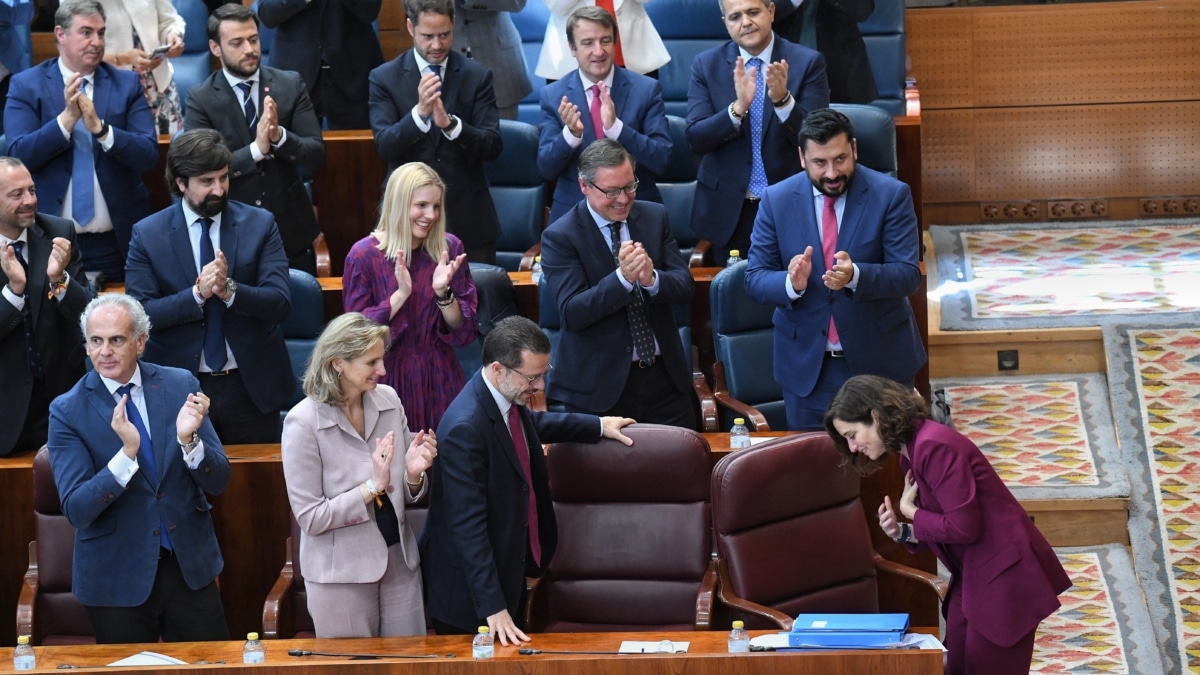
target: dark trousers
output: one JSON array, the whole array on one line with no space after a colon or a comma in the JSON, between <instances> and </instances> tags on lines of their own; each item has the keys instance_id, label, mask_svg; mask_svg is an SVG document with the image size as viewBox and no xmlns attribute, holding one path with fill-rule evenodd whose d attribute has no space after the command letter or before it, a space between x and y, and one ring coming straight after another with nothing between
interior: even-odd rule
<instances>
[{"instance_id":1,"label":"dark trousers","mask_svg":"<svg viewBox=\"0 0 1200 675\"><path fill-rule=\"evenodd\" d=\"M29 407L21 430L12 448L0 448L0 456L12 455L36 451L46 444L48 433L48 421L49 401L44 380L35 378L30 398Z\"/></svg>"},{"instance_id":2,"label":"dark trousers","mask_svg":"<svg viewBox=\"0 0 1200 675\"><path fill-rule=\"evenodd\" d=\"M664 424L696 430L694 395L690 389L686 392L680 392L671 379L663 359L659 357L649 368L641 368L636 361L632 363L624 389L614 406L605 411L592 411L569 405L563 406L570 412L578 412L606 416L630 417L640 423Z\"/></svg>"},{"instance_id":3,"label":"dark trousers","mask_svg":"<svg viewBox=\"0 0 1200 675\"><path fill-rule=\"evenodd\" d=\"M946 622L945 645L947 649L945 675L971 675L979 673L990 675L1027 675L1031 664L1036 634L1036 627L1011 647L1003 647L988 640L971 627L963 613L961 591L957 584L952 583L943 607Z\"/></svg>"},{"instance_id":4,"label":"dark trousers","mask_svg":"<svg viewBox=\"0 0 1200 675\"><path fill-rule=\"evenodd\" d=\"M149 598L142 605L135 607L116 607L84 606L99 644L136 643L170 642L227 641L229 637L219 591L214 581L197 590L189 588L180 570L175 555L167 554L160 557L154 582Z\"/></svg>"},{"instance_id":5,"label":"dark trousers","mask_svg":"<svg viewBox=\"0 0 1200 675\"><path fill-rule=\"evenodd\" d=\"M729 241L723 246L718 246L713 241L713 264L717 266L724 266L729 257L729 251L738 249L741 259L748 259L751 242L751 236L760 201L746 199L743 203L735 229Z\"/></svg>"},{"instance_id":6,"label":"dark trousers","mask_svg":"<svg viewBox=\"0 0 1200 675\"><path fill-rule=\"evenodd\" d=\"M457 626L429 617L430 624L437 635L476 635L479 627L488 625L486 617L479 618L479 626L465 627ZM522 631L526 631L524 611L528 598L527 590L522 589L518 615L511 617L516 627Z\"/></svg>"},{"instance_id":7,"label":"dark trousers","mask_svg":"<svg viewBox=\"0 0 1200 675\"><path fill-rule=\"evenodd\" d=\"M305 271L314 276L317 276L316 259L313 248L309 247L301 251L294 253L288 253L288 264L289 268Z\"/></svg>"},{"instance_id":8,"label":"dark trousers","mask_svg":"<svg viewBox=\"0 0 1200 675\"><path fill-rule=\"evenodd\" d=\"M216 432L223 444L249 444L278 443L280 439L280 422L279 409L261 412L247 393L239 368L222 375L201 372L198 376L202 390L211 400L210 418Z\"/></svg>"},{"instance_id":9,"label":"dark trousers","mask_svg":"<svg viewBox=\"0 0 1200 675\"><path fill-rule=\"evenodd\" d=\"M336 83L336 78L328 64L323 63L311 88L311 98L317 117L324 118L329 130L371 129L368 104L367 100L348 100ZM363 73L364 78L368 75Z\"/></svg>"},{"instance_id":10,"label":"dark trousers","mask_svg":"<svg viewBox=\"0 0 1200 675\"><path fill-rule=\"evenodd\" d=\"M122 254L114 231L100 233L80 233L76 239L82 259L83 269L88 272L98 272L104 275L106 282L123 282L125 271L125 258Z\"/></svg>"},{"instance_id":11,"label":"dark trousers","mask_svg":"<svg viewBox=\"0 0 1200 675\"><path fill-rule=\"evenodd\" d=\"M784 388L784 399L789 431L824 431L823 419L830 403L843 384L853 375L844 357L835 357L826 352L821 365L820 373L812 391L807 397L796 396ZM913 379L900 383L911 389L913 385Z\"/></svg>"},{"instance_id":12,"label":"dark trousers","mask_svg":"<svg viewBox=\"0 0 1200 675\"><path fill-rule=\"evenodd\" d=\"M496 262L496 243L493 241L485 244L481 244L469 246L464 245L464 252L466 253L468 262L473 262L484 263L494 265Z\"/></svg>"}]
</instances>

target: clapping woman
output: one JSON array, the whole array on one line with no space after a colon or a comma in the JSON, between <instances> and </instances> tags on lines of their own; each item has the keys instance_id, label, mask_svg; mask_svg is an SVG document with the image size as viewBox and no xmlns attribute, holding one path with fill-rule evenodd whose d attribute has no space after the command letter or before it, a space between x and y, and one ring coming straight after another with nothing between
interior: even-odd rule
<instances>
[{"instance_id":1,"label":"clapping woman","mask_svg":"<svg viewBox=\"0 0 1200 675\"><path fill-rule=\"evenodd\" d=\"M174 134L183 127L183 118L178 89L174 80L174 71L169 59L179 56L184 50L185 23L169 0L99 0L105 11L105 61L119 68L132 70L140 76L158 133Z\"/></svg>"}]
</instances>

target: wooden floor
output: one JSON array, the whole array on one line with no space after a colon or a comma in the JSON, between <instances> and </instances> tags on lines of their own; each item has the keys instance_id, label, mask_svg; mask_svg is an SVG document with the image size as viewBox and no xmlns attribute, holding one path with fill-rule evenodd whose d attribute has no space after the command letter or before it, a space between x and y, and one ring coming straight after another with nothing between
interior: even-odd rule
<instances>
[{"instance_id":1,"label":"wooden floor","mask_svg":"<svg viewBox=\"0 0 1200 675\"><path fill-rule=\"evenodd\" d=\"M931 272L928 277L929 358L931 379L1044 374L1107 373L1107 366L1101 331L1099 327L997 331L944 331L940 329L941 315L940 299L937 290L937 262L931 236L925 233L925 266ZM1052 546L1081 546L1111 543L1129 545L1127 522L1129 501L1126 497L1083 500L1023 500L1022 504ZM1010 371L999 371L997 352L1001 350L1017 350L1020 368Z\"/></svg>"}]
</instances>

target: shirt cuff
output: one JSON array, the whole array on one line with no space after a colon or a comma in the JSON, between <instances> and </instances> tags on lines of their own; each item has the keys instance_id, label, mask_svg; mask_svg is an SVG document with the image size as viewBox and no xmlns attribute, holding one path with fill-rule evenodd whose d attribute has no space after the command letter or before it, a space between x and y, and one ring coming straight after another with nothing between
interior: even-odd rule
<instances>
[{"instance_id":1,"label":"shirt cuff","mask_svg":"<svg viewBox=\"0 0 1200 675\"><path fill-rule=\"evenodd\" d=\"M852 277L850 281L846 284L846 288L848 288L853 291L856 291L857 285L859 281L860 275L860 271L858 266L856 263L852 263L853 271Z\"/></svg>"},{"instance_id":2,"label":"shirt cuff","mask_svg":"<svg viewBox=\"0 0 1200 675\"><path fill-rule=\"evenodd\" d=\"M56 115L55 120L57 125L63 135L67 141L71 141L71 131L63 126L60 119Z\"/></svg>"},{"instance_id":3,"label":"shirt cuff","mask_svg":"<svg viewBox=\"0 0 1200 675\"><path fill-rule=\"evenodd\" d=\"M562 135L568 146L574 149L580 147L583 141L582 136L577 138L571 132L568 127L564 125L562 129Z\"/></svg>"},{"instance_id":4,"label":"shirt cuff","mask_svg":"<svg viewBox=\"0 0 1200 675\"><path fill-rule=\"evenodd\" d=\"M619 269L613 271L618 280L625 289L627 291L632 291L634 287L632 283L626 280L624 276L621 274Z\"/></svg>"},{"instance_id":5,"label":"shirt cuff","mask_svg":"<svg viewBox=\"0 0 1200 675\"><path fill-rule=\"evenodd\" d=\"M280 133L280 137L279 141L270 144L273 149L277 149L285 143L287 139L287 130L283 127L279 127Z\"/></svg>"},{"instance_id":6,"label":"shirt cuff","mask_svg":"<svg viewBox=\"0 0 1200 675\"><path fill-rule=\"evenodd\" d=\"M648 287L643 287L645 291L646 291L652 296L656 295L660 288L660 278L657 270L652 270L653 278L653 283Z\"/></svg>"},{"instance_id":7,"label":"shirt cuff","mask_svg":"<svg viewBox=\"0 0 1200 675\"><path fill-rule=\"evenodd\" d=\"M806 289L798 292L796 291L791 283L790 275L786 274L784 276L785 289L788 297L793 301L800 299L804 294Z\"/></svg>"},{"instance_id":8,"label":"shirt cuff","mask_svg":"<svg viewBox=\"0 0 1200 675\"><path fill-rule=\"evenodd\" d=\"M231 307L235 300L236 296L236 291L230 295L229 299L223 302L227 308Z\"/></svg>"},{"instance_id":9,"label":"shirt cuff","mask_svg":"<svg viewBox=\"0 0 1200 675\"><path fill-rule=\"evenodd\" d=\"M25 297L16 295L6 283L0 292L9 302L13 307L19 311L23 310L25 306Z\"/></svg>"},{"instance_id":10,"label":"shirt cuff","mask_svg":"<svg viewBox=\"0 0 1200 675\"><path fill-rule=\"evenodd\" d=\"M197 469L204 459L205 455L203 440L199 440L196 446L189 452L184 452L183 456L185 463L189 469L193 470Z\"/></svg>"},{"instance_id":11,"label":"shirt cuff","mask_svg":"<svg viewBox=\"0 0 1200 675\"><path fill-rule=\"evenodd\" d=\"M124 489L128 483L139 469L136 459L129 458L122 450L119 450L108 463L108 468L113 475L115 479Z\"/></svg>"},{"instance_id":12,"label":"shirt cuff","mask_svg":"<svg viewBox=\"0 0 1200 675\"><path fill-rule=\"evenodd\" d=\"M415 105L412 109L411 115L415 122L417 127L423 133L427 133L431 127L431 122L422 118L418 112L417 108Z\"/></svg>"},{"instance_id":13,"label":"shirt cuff","mask_svg":"<svg viewBox=\"0 0 1200 675\"><path fill-rule=\"evenodd\" d=\"M619 136L623 130L623 124L621 120L617 119L612 126L603 130L605 137L614 140L619 140Z\"/></svg>"},{"instance_id":14,"label":"shirt cuff","mask_svg":"<svg viewBox=\"0 0 1200 675\"><path fill-rule=\"evenodd\" d=\"M100 144L103 151L108 152L113 147L115 140L115 135L114 128L110 125L104 139L100 140Z\"/></svg>"},{"instance_id":15,"label":"shirt cuff","mask_svg":"<svg viewBox=\"0 0 1200 675\"><path fill-rule=\"evenodd\" d=\"M463 123L461 119L456 116L450 115L452 120L456 121L451 131L449 132L439 129L448 140L455 140L461 135L463 127Z\"/></svg>"},{"instance_id":16,"label":"shirt cuff","mask_svg":"<svg viewBox=\"0 0 1200 675\"><path fill-rule=\"evenodd\" d=\"M781 107L775 107L775 113L780 121L786 121L792 112L796 104L796 96L788 94L789 100L787 104Z\"/></svg>"},{"instance_id":17,"label":"shirt cuff","mask_svg":"<svg viewBox=\"0 0 1200 675\"><path fill-rule=\"evenodd\" d=\"M253 160L256 163L260 162L266 157L259 148L257 142L251 142L249 145L250 152Z\"/></svg>"}]
</instances>

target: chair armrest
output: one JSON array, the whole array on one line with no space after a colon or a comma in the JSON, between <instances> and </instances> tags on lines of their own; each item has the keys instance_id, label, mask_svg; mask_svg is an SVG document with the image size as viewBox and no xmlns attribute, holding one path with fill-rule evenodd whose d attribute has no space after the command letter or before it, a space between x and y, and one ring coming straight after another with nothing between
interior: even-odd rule
<instances>
[{"instance_id":1,"label":"chair armrest","mask_svg":"<svg viewBox=\"0 0 1200 675\"><path fill-rule=\"evenodd\" d=\"M730 608L772 624L785 631L791 631L794 618L771 608L736 596L733 592L726 561L718 558L718 577L717 596L721 603Z\"/></svg>"},{"instance_id":2,"label":"chair armrest","mask_svg":"<svg viewBox=\"0 0 1200 675\"><path fill-rule=\"evenodd\" d=\"M541 591L542 587L541 581L542 577L535 578L526 576L526 603L523 609L525 629L527 633L542 632L547 618L547 603L546 599Z\"/></svg>"},{"instance_id":3,"label":"chair armrest","mask_svg":"<svg viewBox=\"0 0 1200 675\"><path fill-rule=\"evenodd\" d=\"M19 597L16 616L16 627L18 636L25 635L33 636L33 630L34 610L39 583L36 547L36 540L28 542L28 556L29 562Z\"/></svg>"},{"instance_id":4,"label":"chair armrest","mask_svg":"<svg viewBox=\"0 0 1200 675\"><path fill-rule=\"evenodd\" d=\"M713 393L707 382L706 378L699 365L698 349L693 345L691 349L692 363L692 386L698 398L700 411L700 426L702 432L711 433L719 431L719 423L717 413L717 408Z\"/></svg>"},{"instance_id":5,"label":"chair armrest","mask_svg":"<svg viewBox=\"0 0 1200 675\"><path fill-rule=\"evenodd\" d=\"M280 639L279 629L281 616L292 616L292 586L294 578L293 563L291 556L291 538L289 537L286 544L285 561L278 578L272 587L264 604L262 617L263 639ZM290 634L282 637L292 637Z\"/></svg>"},{"instance_id":6,"label":"chair armrest","mask_svg":"<svg viewBox=\"0 0 1200 675\"><path fill-rule=\"evenodd\" d=\"M319 233L313 242L313 248L316 260L317 277L329 277L332 273L330 252L323 233Z\"/></svg>"},{"instance_id":7,"label":"chair armrest","mask_svg":"<svg viewBox=\"0 0 1200 675\"><path fill-rule=\"evenodd\" d=\"M713 390L713 397L716 403L737 413L746 419L752 431L757 432L771 431L764 415L755 408L731 396L728 391L723 372L723 364L718 361L713 366L714 383Z\"/></svg>"},{"instance_id":8,"label":"chair armrest","mask_svg":"<svg viewBox=\"0 0 1200 675\"><path fill-rule=\"evenodd\" d=\"M533 244L523 255L519 267L519 271L530 271L535 257L540 255L541 251L541 244L539 240Z\"/></svg>"},{"instance_id":9,"label":"chair armrest","mask_svg":"<svg viewBox=\"0 0 1200 675\"><path fill-rule=\"evenodd\" d=\"M711 630L713 601L718 582L717 562L714 556L711 560L697 592L696 605L695 631L706 631Z\"/></svg>"},{"instance_id":10,"label":"chair armrest","mask_svg":"<svg viewBox=\"0 0 1200 675\"><path fill-rule=\"evenodd\" d=\"M712 244L707 240L701 239L693 248L689 260L688 267L692 268L712 266L711 258L712 254Z\"/></svg>"},{"instance_id":11,"label":"chair armrest","mask_svg":"<svg viewBox=\"0 0 1200 675\"><path fill-rule=\"evenodd\" d=\"M937 594L940 601L944 601L948 587L946 581L935 575L883 558L878 552L873 553L876 568L878 571L915 581L927 586Z\"/></svg>"}]
</instances>

